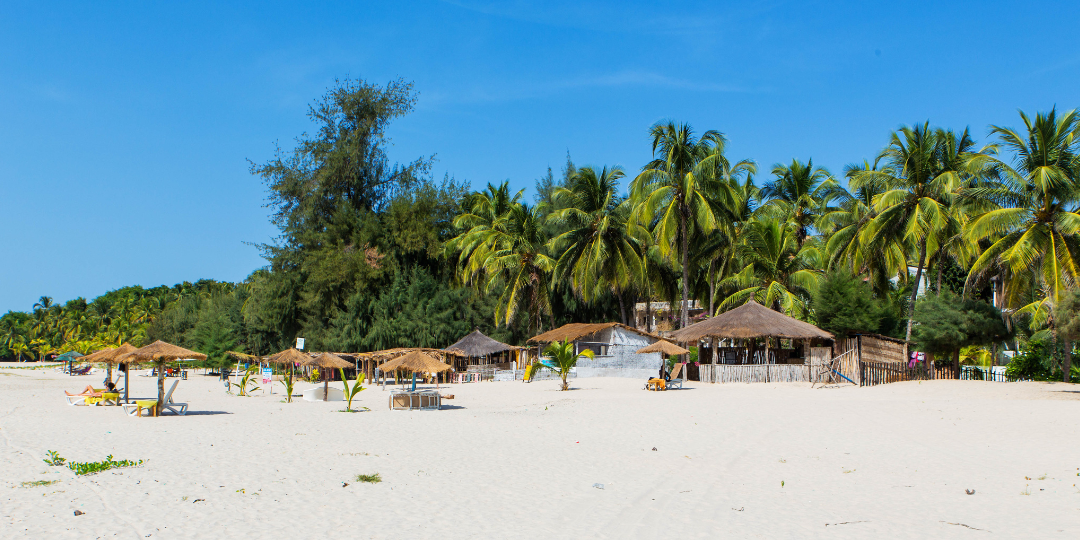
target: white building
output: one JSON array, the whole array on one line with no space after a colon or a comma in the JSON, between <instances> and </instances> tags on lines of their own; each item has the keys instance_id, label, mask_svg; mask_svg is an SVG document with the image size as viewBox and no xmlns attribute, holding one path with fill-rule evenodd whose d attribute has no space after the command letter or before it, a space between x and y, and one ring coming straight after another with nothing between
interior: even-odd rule
<instances>
[{"instance_id":1,"label":"white building","mask_svg":"<svg viewBox=\"0 0 1080 540\"><path fill-rule=\"evenodd\" d=\"M640 354L635 351L656 342L658 338L643 331L618 323L572 323L544 333L527 340L537 346L541 352L549 343L559 341L570 341L574 343L576 353L589 348L595 354L592 360L583 359L579 361L576 370L577 377L608 377L649 378L657 376L663 359L659 353Z\"/></svg>"}]
</instances>

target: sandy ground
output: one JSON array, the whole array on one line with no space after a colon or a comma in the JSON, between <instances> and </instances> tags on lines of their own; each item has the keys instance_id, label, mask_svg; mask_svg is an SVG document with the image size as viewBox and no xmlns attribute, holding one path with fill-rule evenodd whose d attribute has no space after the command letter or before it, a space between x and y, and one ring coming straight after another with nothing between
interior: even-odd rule
<instances>
[{"instance_id":1,"label":"sandy ground","mask_svg":"<svg viewBox=\"0 0 1080 540\"><path fill-rule=\"evenodd\" d=\"M387 411L387 393L378 387L362 391L356 402L370 412L342 414L342 402L282 404L280 394L245 398L229 395L215 378L199 376L180 382L174 399L191 403L187 417L133 418L114 407L70 407L62 398L62 389L76 390L103 376L68 377L47 370L0 370L0 538L986 538L1078 538L1080 524L1080 387L1060 384L947 381L817 389L804 385L688 385L684 391L643 392L639 381L624 379L578 379L572 392L557 392L557 382L453 384L447 411ZM143 466L80 477L41 461L50 449L73 461L145 459ZM153 394L154 379L132 376L133 397ZM357 483L356 474L380 474L379 484ZM24 487L23 482L57 480L48 486Z\"/></svg>"}]
</instances>

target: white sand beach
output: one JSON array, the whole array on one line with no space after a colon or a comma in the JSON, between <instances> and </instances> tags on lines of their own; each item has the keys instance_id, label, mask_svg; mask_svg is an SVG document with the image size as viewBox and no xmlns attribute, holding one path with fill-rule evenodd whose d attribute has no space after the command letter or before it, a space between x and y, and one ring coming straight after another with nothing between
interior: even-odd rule
<instances>
[{"instance_id":1,"label":"white sand beach","mask_svg":"<svg viewBox=\"0 0 1080 540\"><path fill-rule=\"evenodd\" d=\"M341 414L342 402L282 404L280 394L244 398L227 394L216 378L195 375L179 384L173 399L191 404L185 417L133 418L116 407L66 406L62 390L77 391L102 376L69 377L51 371L2 369L0 377L0 538L883 538L1077 538L1080 525L1080 390L1066 384L945 381L900 383L869 388L842 387L810 389L809 385L689 385L682 391L644 392L641 381L611 378L577 379L572 392L558 392L556 381L452 385L446 411L387 411L387 392L375 387L361 393L355 405L371 407L369 412ZM49 449L72 461L98 461L111 454L117 459L147 460L142 466L83 476L41 462ZM132 396L152 396L155 379L132 376ZM379 473L382 483L356 483L355 475ZM58 480L52 485L22 487L37 480Z\"/></svg>"}]
</instances>

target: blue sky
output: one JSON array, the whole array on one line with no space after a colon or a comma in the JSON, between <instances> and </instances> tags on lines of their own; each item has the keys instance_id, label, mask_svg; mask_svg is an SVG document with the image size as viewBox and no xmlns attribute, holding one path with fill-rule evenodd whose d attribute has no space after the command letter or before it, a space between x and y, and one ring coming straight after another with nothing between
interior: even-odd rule
<instances>
[{"instance_id":1,"label":"blue sky","mask_svg":"<svg viewBox=\"0 0 1080 540\"><path fill-rule=\"evenodd\" d=\"M530 187L549 165L559 170L568 151L578 164L622 165L632 173L649 159L648 126L668 118L726 133L732 159L753 158L766 173L776 162L810 158L838 174L846 164L874 157L894 128L923 121L958 129L970 126L981 142L990 123L1018 126L1017 112L1080 107L1080 52L1074 42L1078 3L828 2L630 2L448 2L232 3L50 3L5 0L0 13L0 310L28 310L41 294L61 302L131 284L152 286L202 278L239 281L264 263L248 242L269 242L277 231L268 223L264 185L248 173L248 159L260 163L312 126L305 116L308 104L342 76L384 82L399 77L414 81L420 97L415 113L391 125L391 157L401 162L435 154L435 177L448 173L478 186L507 179L517 188Z\"/></svg>"}]
</instances>

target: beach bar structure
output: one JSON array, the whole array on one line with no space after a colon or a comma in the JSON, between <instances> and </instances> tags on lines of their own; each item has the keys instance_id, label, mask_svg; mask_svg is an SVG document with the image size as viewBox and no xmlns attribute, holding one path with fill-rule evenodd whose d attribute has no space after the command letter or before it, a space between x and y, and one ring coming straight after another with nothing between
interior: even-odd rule
<instances>
[{"instance_id":1,"label":"beach bar structure","mask_svg":"<svg viewBox=\"0 0 1080 540\"><path fill-rule=\"evenodd\" d=\"M567 341L573 342L575 354L589 348L594 354L593 360L580 360L576 368L576 377L625 377L647 379L657 375L663 359L661 353L638 353L637 351L654 343L661 338L629 326L608 321L608 323L571 323L528 339L528 342L537 346L537 351L542 354L543 349L549 343Z\"/></svg>"},{"instance_id":2,"label":"beach bar structure","mask_svg":"<svg viewBox=\"0 0 1080 540\"><path fill-rule=\"evenodd\" d=\"M477 329L457 342L442 350L446 353L447 361L456 372L478 371L493 371L497 369L516 369L524 348L503 343L487 336Z\"/></svg>"},{"instance_id":3,"label":"beach bar structure","mask_svg":"<svg viewBox=\"0 0 1080 540\"><path fill-rule=\"evenodd\" d=\"M833 335L813 325L768 308L750 299L746 304L671 333L668 339L688 346L699 346L698 366L689 366L689 379L704 382L810 382L814 380L813 366L822 364L832 358Z\"/></svg>"}]
</instances>

